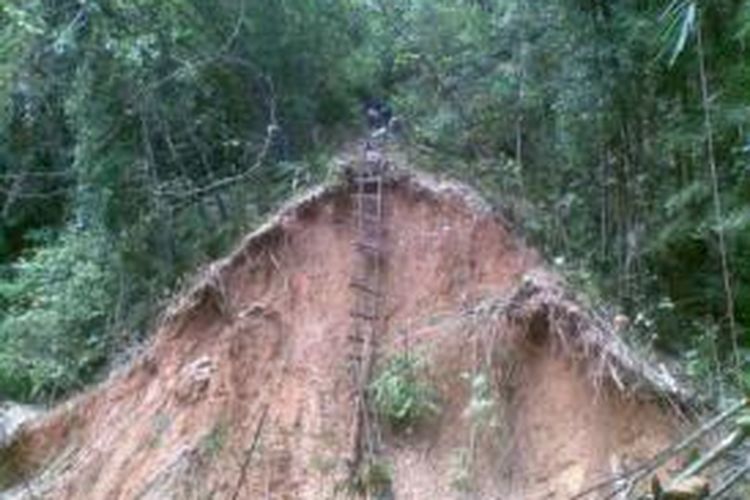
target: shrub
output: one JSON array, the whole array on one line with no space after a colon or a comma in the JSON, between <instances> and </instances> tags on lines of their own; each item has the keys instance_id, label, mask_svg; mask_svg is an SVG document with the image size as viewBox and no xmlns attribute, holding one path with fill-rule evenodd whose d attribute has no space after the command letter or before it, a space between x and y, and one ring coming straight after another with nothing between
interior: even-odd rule
<instances>
[{"instance_id":1,"label":"shrub","mask_svg":"<svg viewBox=\"0 0 750 500\"><path fill-rule=\"evenodd\" d=\"M9 278L0 281L0 302L5 307L0 319L0 392L9 397L25 400L56 397L89 381L106 360L111 341L106 333L107 322L114 305L114 272L109 264L109 255L107 241L98 233L71 230L48 242L39 250L16 263Z\"/></svg>"},{"instance_id":2,"label":"shrub","mask_svg":"<svg viewBox=\"0 0 750 500\"><path fill-rule=\"evenodd\" d=\"M423 359L407 353L399 355L389 360L375 378L370 387L371 399L376 411L382 416L396 429L401 429L409 427L437 413L439 409L435 390L426 380L424 374L424 364Z\"/></svg>"},{"instance_id":3,"label":"shrub","mask_svg":"<svg viewBox=\"0 0 750 500\"><path fill-rule=\"evenodd\" d=\"M392 498L392 468L389 463L383 460L373 458L361 464L353 477L345 484L340 485L341 491L345 491L350 497L359 496L378 499Z\"/></svg>"}]
</instances>

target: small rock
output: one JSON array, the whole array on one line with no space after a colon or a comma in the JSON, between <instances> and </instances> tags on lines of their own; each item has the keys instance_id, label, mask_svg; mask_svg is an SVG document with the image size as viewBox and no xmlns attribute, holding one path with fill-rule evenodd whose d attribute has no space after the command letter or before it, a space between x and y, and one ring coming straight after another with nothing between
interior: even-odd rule
<instances>
[{"instance_id":1,"label":"small rock","mask_svg":"<svg viewBox=\"0 0 750 500\"><path fill-rule=\"evenodd\" d=\"M16 403L9 401L4 401L0 403L0 449L11 443L15 435L24 423L37 417L43 413L43 409L41 407Z\"/></svg>"},{"instance_id":2,"label":"small rock","mask_svg":"<svg viewBox=\"0 0 750 500\"><path fill-rule=\"evenodd\" d=\"M215 362L209 356L203 356L183 367L180 372L176 395L177 399L183 402L190 403L194 402L201 398L208 387L213 374L216 370Z\"/></svg>"}]
</instances>

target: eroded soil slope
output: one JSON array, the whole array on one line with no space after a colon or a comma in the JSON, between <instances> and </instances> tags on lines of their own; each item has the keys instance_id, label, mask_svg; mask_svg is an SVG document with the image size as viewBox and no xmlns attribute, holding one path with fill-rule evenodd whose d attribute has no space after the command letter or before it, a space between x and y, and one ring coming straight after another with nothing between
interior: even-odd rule
<instances>
[{"instance_id":1,"label":"eroded soil slope","mask_svg":"<svg viewBox=\"0 0 750 500\"><path fill-rule=\"evenodd\" d=\"M352 242L351 206L345 186L322 191L279 216L274 223L246 241L233 255L207 272L201 286L178 301L148 349L130 369L56 411L25 434L21 444L24 462L43 464L29 485L36 497L60 499L270 498L277 499L323 499L342 494L353 412L350 361ZM502 224L471 195L456 186L412 179L393 180L386 191L385 333L376 343L380 360L406 349L418 349L442 401L440 416L405 436L384 432L383 459L390 464L395 498L566 498L593 480L659 448L669 438L671 421L657 406L632 400L605 386L597 392L576 364L542 339L505 346L503 325L487 330L452 321L486 297L509 294L540 259L517 243ZM491 360L492 418L481 424L466 413L473 396L469 381L483 358ZM28 488L20 485L9 497L28 495Z\"/></svg>"}]
</instances>

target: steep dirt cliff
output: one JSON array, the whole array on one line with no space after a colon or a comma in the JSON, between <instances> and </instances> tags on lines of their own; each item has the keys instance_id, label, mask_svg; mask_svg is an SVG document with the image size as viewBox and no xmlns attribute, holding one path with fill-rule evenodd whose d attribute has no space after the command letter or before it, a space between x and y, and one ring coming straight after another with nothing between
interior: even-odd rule
<instances>
[{"instance_id":1,"label":"steep dirt cliff","mask_svg":"<svg viewBox=\"0 0 750 500\"><path fill-rule=\"evenodd\" d=\"M351 287L354 231L349 185L344 181L316 190L286 207L267 225L248 237L232 255L208 268L190 291L176 300L150 344L131 367L61 407L26 430L15 445L18 476L25 479L5 493L8 498L105 499L227 498L320 499L348 495L350 438L355 412L352 403ZM398 353L413 352L425 361L425 376L435 389L440 412L417 427L394 433L381 421L377 461L384 463L391 496L397 499L452 498L565 498L659 449L671 439L675 418L644 389L627 387L614 372L591 373L609 368L603 345L568 342L543 318L523 322L492 314L494 305L514 298L541 263L539 257L520 243L498 217L466 187L419 174L402 172L391 175L384 186L384 293L382 334L375 341L376 369ZM478 395L474 384L481 373L487 386L482 395L487 410L480 420L470 410Z\"/></svg>"}]
</instances>

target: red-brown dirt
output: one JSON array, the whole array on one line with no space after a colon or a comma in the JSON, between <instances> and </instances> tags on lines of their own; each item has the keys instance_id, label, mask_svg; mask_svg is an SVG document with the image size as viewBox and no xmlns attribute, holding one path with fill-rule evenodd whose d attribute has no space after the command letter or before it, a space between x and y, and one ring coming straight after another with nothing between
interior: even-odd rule
<instances>
[{"instance_id":1,"label":"red-brown dirt","mask_svg":"<svg viewBox=\"0 0 750 500\"><path fill-rule=\"evenodd\" d=\"M60 408L28 430L22 438L28 461L41 465L29 485L37 499L326 499L342 495L349 431L353 417L352 388L348 369L353 231L346 189L329 189L310 202L284 212L273 227L244 242L234 254L207 274L210 285L190 296L197 302L168 317L142 356L129 369ZM395 499L453 498L566 499L602 477L660 449L672 436L673 419L659 407L605 385L596 391L577 363L542 340L512 345L503 340L504 325L492 329L492 336L449 320L487 296L508 294L541 259L521 245L494 215L461 189L429 181L402 180L389 185L385 195L387 238L385 332L377 341L377 356L380 360L408 348L420 353L441 400L440 415L406 435L385 433L382 459L390 465ZM490 366L493 394L492 419L474 423L466 412L472 398L470 380L479 365ZM28 490L21 486L8 495L23 497Z\"/></svg>"}]
</instances>

